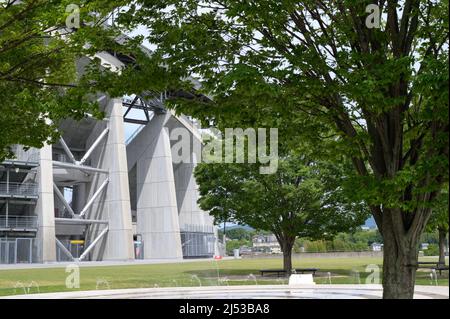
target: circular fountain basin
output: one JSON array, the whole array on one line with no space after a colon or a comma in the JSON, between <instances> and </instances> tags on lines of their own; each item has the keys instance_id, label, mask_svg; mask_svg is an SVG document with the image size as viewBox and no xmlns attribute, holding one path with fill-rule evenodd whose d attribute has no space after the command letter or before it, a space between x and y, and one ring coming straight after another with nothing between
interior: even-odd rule
<instances>
[{"instance_id":1,"label":"circular fountain basin","mask_svg":"<svg viewBox=\"0 0 450 319\"><path fill-rule=\"evenodd\" d=\"M145 288L132 289L100 290L66 292L39 294L18 295L5 297L8 298L67 299L179 299L379 299L382 295L382 289L381 285L319 285L299 286L277 285L251 285L247 286L219 286L185 287ZM449 299L449 291L447 286L416 286L415 294L414 298L421 299Z\"/></svg>"}]
</instances>

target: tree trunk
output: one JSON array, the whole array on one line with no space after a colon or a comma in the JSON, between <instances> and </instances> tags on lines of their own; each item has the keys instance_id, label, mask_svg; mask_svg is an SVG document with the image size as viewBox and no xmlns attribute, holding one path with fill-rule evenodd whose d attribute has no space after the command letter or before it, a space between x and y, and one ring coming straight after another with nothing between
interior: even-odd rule
<instances>
[{"instance_id":1,"label":"tree trunk","mask_svg":"<svg viewBox=\"0 0 450 319\"><path fill-rule=\"evenodd\" d=\"M283 268L286 272L286 275L289 277L292 271L292 251L287 251L289 252L283 252Z\"/></svg>"},{"instance_id":2,"label":"tree trunk","mask_svg":"<svg viewBox=\"0 0 450 319\"><path fill-rule=\"evenodd\" d=\"M292 271L292 250L295 240L295 236L293 239L289 238L290 239L284 239L282 243L280 243L281 248L283 253L283 268L286 272L286 276L290 276Z\"/></svg>"},{"instance_id":3,"label":"tree trunk","mask_svg":"<svg viewBox=\"0 0 450 319\"><path fill-rule=\"evenodd\" d=\"M441 264L445 264L445 256L446 238L447 230L440 228L438 229L439 235L439 263Z\"/></svg>"},{"instance_id":4,"label":"tree trunk","mask_svg":"<svg viewBox=\"0 0 450 319\"><path fill-rule=\"evenodd\" d=\"M383 299L412 299L414 294L414 289L418 257L418 239L414 239L408 238L405 233L395 234L394 226L390 218L383 218L383 240L384 244L383 249Z\"/></svg>"}]
</instances>

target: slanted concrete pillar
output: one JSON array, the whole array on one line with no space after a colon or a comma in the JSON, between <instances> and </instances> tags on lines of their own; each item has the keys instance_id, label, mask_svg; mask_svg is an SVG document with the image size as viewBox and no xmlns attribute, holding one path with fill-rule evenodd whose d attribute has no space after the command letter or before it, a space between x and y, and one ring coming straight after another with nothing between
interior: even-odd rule
<instances>
[{"instance_id":1,"label":"slanted concrete pillar","mask_svg":"<svg viewBox=\"0 0 450 319\"><path fill-rule=\"evenodd\" d=\"M174 117L169 125L174 129L180 127L188 130L189 142L190 145L189 150L185 149L180 153L178 147L174 147L173 152L177 159L181 154L180 163L174 163L175 184L176 186L180 225L181 230L202 233L205 235L196 250L200 257L215 253L217 251L215 243L210 241L210 236L206 237L207 233L214 233L214 220L209 214L201 209L197 202L200 197L198 184L195 179L194 172L197 165L201 158L202 147L200 135L196 128L190 125L184 118ZM174 146L181 142L179 139L174 144ZM185 141L182 145L186 148L187 142ZM186 253L191 254L189 247ZM192 246L192 242L187 244Z\"/></svg>"},{"instance_id":2,"label":"slanted concrete pillar","mask_svg":"<svg viewBox=\"0 0 450 319\"><path fill-rule=\"evenodd\" d=\"M45 145L40 151L40 156L38 172L37 176L39 196L35 209L35 211L38 217L38 231L36 237L36 261L44 263L56 261L55 223L54 210L53 179L52 154L52 145Z\"/></svg>"},{"instance_id":3,"label":"slanted concrete pillar","mask_svg":"<svg viewBox=\"0 0 450 319\"><path fill-rule=\"evenodd\" d=\"M131 215L131 211L129 193L127 160L122 109L122 103L121 99L113 99L108 103L107 111L109 122L109 131L106 142L106 155L103 161L102 167L109 170L109 183L106 190L105 207L106 218L109 222L109 230L106 239L106 243L103 260L130 260L134 259L133 233Z\"/></svg>"},{"instance_id":4,"label":"slanted concrete pillar","mask_svg":"<svg viewBox=\"0 0 450 319\"><path fill-rule=\"evenodd\" d=\"M140 144L144 146L141 150L140 156L137 161L137 233L142 235L144 252L144 259L157 259L159 258L182 259L182 253L175 184L172 162L169 134L164 125L171 114L155 115L151 123L151 127L144 128L139 135L136 143ZM147 146L141 144L143 138L147 141ZM151 135L148 133L155 133Z\"/></svg>"},{"instance_id":5,"label":"slanted concrete pillar","mask_svg":"<svg viewBox=\"0 0 450 319\"><path fill-rule=\"evenodd\" d=\"M197 157L195 153L192 153L189 163L183 163L177 164L177 168L175 171L175 178L177 197L177 201L179 213L179 221L181 229L185 229L188 230L188 227L193 225L202 227L210 224L205 223L207 214L198 206L197 201L199 197L198 188L194 175L194 170L197 164Z\"/></svg>"},{"instance_id":6,"label":"slanted concrete pillar","mask_svg":"<svg viewBox=\"0 0 450 319\"><path fill-rule=\"evenodd\" d=\"M88 144L92 145L97 138L106 127L109 128L108 134L102 142L92 154L91 161L92 166L107 170L109 174L95 174L89 186L89 194L85 201L88 201L104 182L106 178L109 178L109 182L106 188L101 195L97 199L87 215L91 219L100 219L109 221L109 230L105 237L100 241L92 252L92 260L134 260L133 234L131 216L128 179L128 173L122 111L122 101L119 99L111 99L106 108L106 113L107 121L99 123ZM89 226L88 235L88 244L94 240L100 233L105 226Z\"/></svg>"}]
</instances>

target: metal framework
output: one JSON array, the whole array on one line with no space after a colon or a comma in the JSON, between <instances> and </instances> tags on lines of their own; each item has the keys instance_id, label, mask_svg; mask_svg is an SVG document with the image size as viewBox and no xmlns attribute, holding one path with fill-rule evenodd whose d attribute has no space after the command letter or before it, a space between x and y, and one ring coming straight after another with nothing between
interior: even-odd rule
<instances>
[{"instance_id":1,"label":"metal framework","mask_svg":"<svg viewBox=\"0 0 450 319\"><path fill-rule=\"evenodd\" d=\"M122 105L127 108L123 116L124 122L128 123L145 125L149 123L150 119L150 112L154 112L158 114L162 114L166 112L166 110L164 106L164 102L167 98L167 93L147 92L140 95L136 95L133 100L122 99ZM128 115L132 109L142 110L145 117L145 120L130 118Z\"/></svg>"},{"instance_id":2,"label":"metal framework","mask_svg":"<svg viewBox=\"0 0 450 319\"><path fill-rule=\"evenodd\" d=\"M178 90L162 92L148 91L133 95L131 99L111 99L105 94L97 95L97 102L106 109L107 119L98 121L90 114L85 114L86 121L79 124L67 121L62 124L66 139L61 137L58 145L46 146L34 152L21 151L20 161L11 161L10 165L20 165L19 170L34 165L38 183L34 185L28 182L26 186L0 182L0 197L7 196L0 199L0 204L10 205L25 204L34 196L34 212L37 216L30 218L13 215L0 220L0 226L19 228L23 226L29 231L33 226L35 234L26 234L25 237L34 235L39 247L39 262L55 261L55 254L66 260L82 260L102 258L113 260L120 258L122 260L140 258L132 255L133 235L142 237L138 242L142 258L182 258L184 250L186 256L209 256L213 253L214 231L209 229L180 229L178 212L183 210L177 206L177 186L174 178L166 178L163 186L157 184L151 173L146 178L145 190L150 193L156 186L161 193L172 194L167 205L163 196L158 196L153 204L163 216L170 215L174 222L169 231L156 223L148 223L144 217L136 226L143 229L133 229L128 184L132 177L128 181L127 150L135 146L123 140L123 132L119 131L109 135L110 130L115 130L125 123L137 124L147 129L141 135L139 130L133 137L144 139L142 145L155 138L167 142L164 126L180 124L173 121L172 114L184 126L189 128L189 124L166 110L165 103L168 99L181 98L208 100L200 94ZM14 248L20 256L10 260L28 260L22 257L22 248L32 241L18 239L14 242L9 240L0 250L10 252ZM154 161L152 170L171 175L175 169L169 161ZM136 63L133 57L108 52L123 64ZM64 195L63 187L72 187L72 204ZM150 214L152 207L137 208L136 214ZM152 248L153 237L168 246ZM170 158L170 149L164 146L161 150L165 157ZM188 182L188 174L180 174L177 181ZM121 67L112 57L106 57L105 61ZM27 206L21 212L32 211ZM194 208L186 213L194 215ZM99 150L99 145L105 145L105 149ZM195 128L190 131L196 137ZM193 189L182 191L195 193ZM148 126L151 120L156 125ZM129 154L140 154L139 150ZM97 250L100 242L105 243ZM137 118L131 117L141 112ZM58 217L50 216L56 213Z\"/></svg>"},{"instance_id":3,"label":"metal framework","mask_svg":"<svg viewBox=\"0 0 450 319\"><path fill-rule=\"evenodd\" d=\"M55 240L57 245L69 259L73 261L74 259L75 261L75 259L72 254L61 242L57 237Z\"/></svg>"},{"instance_id":4,"label":"metal framework","mask_svg":"<svg viewBox=\"0 0 450 319\"><path fill-rule=\"evenodd\" d=\"M107 233L109 229L107 226L92 242L84 251L78 259L78 261L82 261L87 255L95 246L106 233Z\"/></svg>"},{"instance_id":5,"label":"metal framework","mask_svg":"<svg viewBox=\"0 0 450 319\"><path fill-rule=\"evenodd\" d=\"M58 247L70 260L78 260L80 261L86 258L87 254L92 250L99 241L108 231L108 221L91 219L85 219L86 214L94 203L97 198L101 195L106 188L109 182L109 178L107 177L90 198L78 214L73 209L59 189L56 183L53 183L54 192L70 214L72 218L55 218L55 222L60 225L83 225L87 227L97 224L105 224L106 226L104 230L93 240L78 259L74 258L71 253L58 238L55 239ZM71 169L76 169L88 174L92 173L97 174L104 174L108 175L108 171L103 169L93 167L84 165L109 132L109 128L105 128L99 135L79 161L75 157L66 143L63 137L60 138L60 143L62 146L64 151L70 159L71 163L67 163L58 161L53 161L53 166L56 167Z\"/></svg>"},{"instance_id":6,"label":"metal framework","mask_svg":"<svg viewBox=\"0 0 450 319\"><path fill-rule=\"evenodd\" d=\"M53 184L53 188L55 193L61 201L65 207L69 212L72 217L75 218L75 213L69 204L66 200L64 196L60 191L58 187L54 182Z\"/></svg>"},{"instance_id":7,"label":"metal framework","mask_svg":"<svg viewBox=\"0 0 450 319\"><path fill-rule=\"evenodd\" d=\"M31 181L36 172L35 168L39 165L36 161L36 153L14 147L21 156L20 161L12 160L7 160L0 163L0 196L0 263L32 262L32 258L33 237L37 234L38 222L36 215L30 215L30 207L36 204L36 201L39 197L38 184ZM27 162L33 157L33 161Z\"/></svg>"},{"instance_id":8,"label":"metal framework","mask_svg":"<svg viewBox=\"0 0 450 319\"><path fill-rule=\"evenodd\" d=\"M23 216L9 215L0 217L0 230L3 231L37 231L37 216Z\"/></svg>"}]
</instances>

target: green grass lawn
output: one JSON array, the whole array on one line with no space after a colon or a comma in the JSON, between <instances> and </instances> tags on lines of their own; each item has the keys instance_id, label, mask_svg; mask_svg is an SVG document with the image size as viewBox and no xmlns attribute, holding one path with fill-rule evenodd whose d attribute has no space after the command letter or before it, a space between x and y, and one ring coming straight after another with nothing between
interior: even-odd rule
<instances>
[{"instance_id":1,"label":"green grass lawn","mask_svg":"<svg viewBox=\"0 0 450 319\"><path fill-rule=\"evenodd\" d=\"M229 260L163 264L92 267L80 267L80 290L131 288L184 286L239 285L266 284L284 284L288 282L285 278L267 277L260 277L259 269L278 269L282 267L282 258L259 258L257 259L249 259ZM66 288L65 282L67 274L64 267L55 268L20 269L0 270L0 295L7 295L43 292L74 291ZM328 273L330 273L332 284L346 284L365 283L370 272L366 272L367 265L377 265L381 268L382 258L302 258L293 260L293 268L307 268L312 267L321 269L314 280L319 284L328 284L330 280ZM436 284L430 280L430 270L418 271L417 284L424 285ZM438 285L448 285L448 272L444 272L438 279Z\"/></svg>"}]
</instances>

